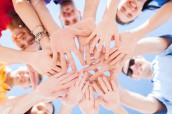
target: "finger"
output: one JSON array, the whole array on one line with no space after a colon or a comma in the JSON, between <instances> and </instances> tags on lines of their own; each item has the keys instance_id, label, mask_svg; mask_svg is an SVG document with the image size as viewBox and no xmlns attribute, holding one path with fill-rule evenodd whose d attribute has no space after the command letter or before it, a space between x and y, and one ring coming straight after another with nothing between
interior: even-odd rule
<instances>
[{"instance_id":1,"label":"finger","mask_svg":"<svg viewBox=\"0 0 172 114\"><path fill-rule=\"evenodd\" d=\"M52 77L54 77L58 78L64 74L63 72L59 72L61 73L57 73Z\"/></svg>"},{"instance_id":2,"label":"finger","mask_svg":"<svg viewBox=\"0 0 172 114\"><path fill-rule=\"evenodd\" d=\"M96 37L92 43L91 43L89 51L90 54L94 52L95 47L96 49L96 44L98 43L99 39Z\"/></svg>"},{"instance_id":3,"label":"finger","mask_svg":"<svg viewBox=\"0 0 172 114\"><path fill-rule=\"evenodd\" d=\"M96 35L96 33L92 32L92 33L88 38L86 41L87 45Z\"/></svg>"},{"instance_id":4,"label":"finger","mask_svg":"<svg viewBox=\"0 0 172 114\"><path fill-rule=\"evenodd\" d=\"M101 96L105 95L104 94L102 90L98 87L96 83L93 83L93 87L97 93Z\"/></svg>"},{"instance_id":5,"label":"finger","mask_svg":"<svg viewBox=\"0 0 172 114\"><path fill-rule=\"evenodd\" d=\"M51 77L52 76L48 71L45 75L49 77Z\"/></svg>"},{"instance_id":6,"label":"finger","mask_svg":"<svg viewBox=\"0 0 172 114\"><path fill-rule=\"evenodd\" d=\"M106 93L108 92L108 87L107 89L106 85L101 77L98 78L99 83L101 86L105 94Z\"/></svg>"},{"instance_id":7,"label":"finger","mask_svg":"<svg viewBox=\"0 0 172 114\"><path fill-rule=\"evenodd\" d=\"M79 78L74 78L74 79L60 86L60 89L66 89L74 85L78 79Z\"/></svg>"},{"instance_id":8,"label":"finger","mask_svg":"<svg viewBox=\"0 0 172 114\"><path fill-rule=\"evenodd\" d=\"M87 76L83 75L85 76L83 77L79 84L79 88L82 89L84 85L85 81L86 83Z\"/></svg>"},{"instance_id":9,"label":"finger","mask_svg":"<svg viewBox=\"0 0 172 114\"><path fill-rule=\"evenodd\" d=\"M108 83L107 77L103 77L103 80L108 90L108 91L112 91L112 88L109 82Z\"/></svg>"},{"instance_id":10,"label":"finger","mask_svg":"<svg viewBox=\"0 0 172 114\"><path fill-rule=\"evenodd\" d=\"M68 72L67 71L67 69L66 62L65 55L61 53L60 55L61 65L63 74L64 73Z\"/></svg>"},{"instance_id":11,"label":"finger","mask_svg":"<svg viewBox=\"0 0 172 114\"><path fill-rule=\"evenodd\" d=\"M86 89L87 91L89 84L89 80L84 86L82 90L82 91L85 95Z\"/></svg>"},{"instance_id":12,"label":"finger","mask_svg":"<svg viewBox=\"0 0 172 114\"><path fill-rule=\"evenodd\" d=\"M92 102L94 102L94 94L93 87L91 86L89 86L89 97Z\"/></svg>"},{"instance_id":13,"label":"finger","mask_svg":"<svg viewBox=\"0 0 172 114\"><path fill-rule=\"evenodd\" d=\"M83 55L77 50L73 50L76 55L79 59L82 65L85 65L85 61Z\"/></svg>"},{"instance_id":14,"label":"finger","mask_svg":"<svg viewBox=\"0 0 172 114\"><path fill-rule=\"evenodd\" d=\"M55 73L57 72L51 69L50 71L49 69L49 73L51 73L53 75L57 74Z\"/></svg>"},{"instance_id":15,"label":"finger","mask_svg":"<svg viewBox=\"0 0 172 114\"><path fill-rule=\"evenodd\" d=\"M117 91L118 89L116 82L113 80L111 80L112 87L113 91Z\"/></svg>"},{"instance_id":16,"label":"finger","mask_svg":"<svg viewBox=\"0 0 172 114\"><path fill-rule=\"evenodd\" d=\"M95 69L97 69L97 67L101 66L102 63L98 63L93 65L92 65L86 68L84 68L84 71L89 71Z\"/></svg>"},{"instance_id":17,"label":"finger","mask_svg":"<svg viewBox=\"0 0 172 114\"><path fill-rule=\"evenodd\" d=\"M108 60L110 52L110 41L106 41L106 48L105 46L106 50L105 55L105 59Z\"/></svg>"},{"instance_id":18,"label":"finger","mask_svg":"<svg viewBox=\"0 0 172 114\"><path fill-rule=\"evenodd\" d=\"M94 81L96 79L101 75L103 74L105 70L103 69L100 70L93 75L90 79L90 81Z\"/></svg>"},{"instance_id":19,"label":"finger","mask_svg":"<svg viewBox=\"0 0 172 114\"><path fill-rule=\"evenodd\" d=\"M118 48L114 47L111 49L110 50L110 56L118 50Z\"/></svg>"},{"instance_id":20,"label":"finger","mask_svg":"<svg viewBox=\"0 0 172 114\"><path fill-rule=\"evenodd\" d=\"M89 99L89 96L90 92L89 94L89 89L87 89L85 95L86 99L90 100Z\"/></svg>"},{"instance_id":21,"label":"finger","mask_svg":"<svg viewBox=\"0 0 172 114\"><path fill-rule=\"evenodd\" d=\"M120 54L115 58L116 59L111 62L110 61L110 65L115 65L118 61L122 61L122 60L125 55L126 54Z\"/></svg>"},{"instance_id":22,"label":"finger","mask_svg":"<svg viewBox=\"0 0 172 114\"><path fill-rule=\"evenodd\" d=\"M73 70L72 72L62 75L57 78L58 80L62 80L72 75L74 75L75 72Z\"/></svg>"},{"instance_id":23,"label":"finger","mask_svg":"<svg viewBox=\"0 0 172 114\"><path fill-rule=\"evenodd\" d=\"M31 84L34 90L38 85L36 80L36 76L34 72L30 72L29 70L30 80Z\"/></svg>"},{"instance_id":24,"label":"finger","mask_svg":"<svg viewBox=\"0 0 172 114\"><path fill-rule=\"evenodd\" d=\"M97 48L96 55L95 53L95 57L97 60L100 56L101 51L102 52L103 43L102 39L99 43L99 44Z\"/></svg>"},{"instance_id":25,"label":"finger","mask_svg":"<svg viewBox=\"0 0 172 114\"><path fill-rule=\"evenodd\" d=\"M113 59L117 59L115 58L121 53L117 50L112 54L111 54L108 60L109 62L115 60Z\"/></svg>"},{"instance_id":26,"label":"finger","mask_svg":"<svg viewBox=\"0 0 172 114\"><path fill-rule=\"evenodd\" d=\"M87 44L85 48L86 52L86 61L89 66L92 62L89 60L91 60L91 56L89 52L90 46L88 45Z\"/></svg>"},{"instance_id":27,"label":"finger","mask_svg":"<svg viewBox=\"0 0 172 114\"><path fill-rule=\"evenodd\" d=\"M63 85L64 84L65 84L78 77L77 75L74 75L70 76L61 81Z\"/></svg>"},{"instance_id":28,"label":"finger","mask_svg":"<svg viewBox=\"0 0 172 114\"><path fill-rule=\"evenodd\" d=\"M68 59L73 71L76 71L76 66L72 55L71 52L67 52L66 54L67 54Z\"/></svg>"},{"instance_id":29,"label":"finger","mask_svg":"<svg viewBox=\"0 0 172 114\"><path fill-rule=\"evenodd\" d=\"M54 48L52 49L53 53L53 63L52 66L53 64L52 68L55 68L57 63L57 53L55 49Z\"/></svg>"},{"instance_id":30,"label":"finger","mask_svg":"<svg viewBox=\"0 0 172 114\"><path fill-rule=\"evenodd\" d=\"M53 70L57 73L62 71L62 69L60 67L56 65L57 66L52 69Z\"/></svg>"}]
</instances>

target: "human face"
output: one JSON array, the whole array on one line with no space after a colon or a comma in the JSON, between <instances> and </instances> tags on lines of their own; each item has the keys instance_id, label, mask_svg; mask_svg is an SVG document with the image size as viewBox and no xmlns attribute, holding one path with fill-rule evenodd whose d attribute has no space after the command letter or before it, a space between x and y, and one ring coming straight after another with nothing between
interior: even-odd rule
<instances>
[{"instance_id":1,"label":"human face","mask_svg":"<svg viewBox=\"0 0 172 114\"><path fill-rule=\"evenodd\" d=\"M32 107L30 114L52 114L53 112L53 108L52 103L40 103Z\"/></svg>"},{"instance_id":2,"label":"human face","mask_svg":"<svg viewBox=\"0 0 172 114\"><path fill-rule=\"evenodd\" d=\"M31 87L30 76L28 72L28 69L25 67L21 67L11 73L11 78L13 81L13 85L16 86L20 86L24 88L25 89L29 89L27 88Z\"/></svg>"},{"instance_id":3,"label":"human face","mask_svg":"<svg viewBox=\"0 0 172 114\"><path fill-rule=\"evenodd\" d=\"M133 78L137 80L141 79L142 78L149 79L151 78L150 71L151 73L151 68L150 63L143 58L144 57L139 56L137 57L136 57L126 61L123 68L124 73L126 74L128 73L129 75L128 76Z\"/></svg>"},{"instance_id":4,"label":"human face","mask_svg":"<svg viewBox=\"0 0 172 114\"><path fill-rule=\"evenodd\" d=\"M81 19L81 15L79 10L76 9L74 5L70 4L63 6L61 10L60 17L61 22L63 26L63 27L68 26L70 26L76 23Z\"/></svg>"},{"instance_id":5,"label":"human face","mask_svg":"<svg viewBox=\"0 0 172 114\"><path fill-rule=\"evenodd\" d=\"M28 29L27 27L16 27L12 32L13 41L19 48L23 50L27 48L28 46L32 45L35 41L34 37Z\"/></svg>"},{"instance_id":6,"label":"human face","mask_svg":"<svg viewBox=\"0 0 172 114\"><path fill-rule=\"evenodd\" d=\"M128 23L132 21L138 17L142 11L143 6L146 0L122 0L119 4L117 10L117 17L120 22L124 23Z\"/></svg>"}]
</instances>

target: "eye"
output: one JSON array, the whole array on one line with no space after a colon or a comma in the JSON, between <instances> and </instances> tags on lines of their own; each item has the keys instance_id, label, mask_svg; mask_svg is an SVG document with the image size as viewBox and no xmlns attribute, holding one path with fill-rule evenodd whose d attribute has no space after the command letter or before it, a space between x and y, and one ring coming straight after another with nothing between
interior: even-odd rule
<instances>
[{"instance_id":1,"label":"eye","mask_svg":"<svg viewBox=\"0 0 172 114\"><path fill-rule=\"evenodd\" d=\"M128 13L127 17L130 18L132 18L132 14L130 13Z\"/></svg>"},{"instance_id":2,"label":"eye","mask_svg":"<svg viewBox=\"0 0 172 114\"><path fill-rule=\"evenodd\" d=\"M23 44L19 46L21 49L25 49L25 45Z\"/></svg>"}]
</instances>

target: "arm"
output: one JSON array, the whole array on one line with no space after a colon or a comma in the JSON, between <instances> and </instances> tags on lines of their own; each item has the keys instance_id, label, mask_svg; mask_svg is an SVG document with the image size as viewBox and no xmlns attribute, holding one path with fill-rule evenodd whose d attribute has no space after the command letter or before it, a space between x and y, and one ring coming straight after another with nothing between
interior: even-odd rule
<instances>
[{"instance_id":1,"label":"arm","mask_svg":"<svg viewBox=\"0 0 172 114\"><path fill-rule=\"evenodd\" d=\"M139 94L128 91L121 88L119 88L120 98L121 102L128 106L129 108L133 109L142 113L153 113L157 112L162 111L164 107L163 106L159 101L153 98L151 98L145 97Z\"/></svg>"},{"instance_id":2,"label":"arm","mask_svg":"<svg viewBox=\"0 0 172 114\"><path fill-rule=\"evenodd\" d=\"M68 105L63 104L58 114L71 114L72 110L73 107L72 107Z\"/></svg>"},{"instance_id":3,"label":"arm","mask_svg":"<svg viewBox=\"0 0 172 114\"><path fill-rule=\"evenodd\" d=\"M171 18L172 14L172 2L171 0L168 2L159 9L154 15L141 25L138 27L132 30L131 30L134 34L138 36L139 37L137 37L134 39L138 41L139 39L144 37L144 35L145 35L157 28L166 22ZM160 17L162 18L159 18Z\"/></svg>"},{"instance_id":4,"label":"arm","mask_svg":"<svg viewBox=\"0 0 172 114\"><path fill-rule=\"evenodd\" d=\"M92 18L95 20L96 18L96 14L97 10L100 0L86 0L85 3L85 7L84 12L83 19L91 17Z\"/></svg>"},{"instance_id":5,"label":"arm","mask_svg":"<svg viewBox=\"0 0 172 114\"><path fill-rule=\"evenodd\" d=\"M31 3L33 7L38 15L42 23L48 32L50 34L57 30L61 29L60 28L53 19L47 7L46 8L46 4L45 4L44 0L31 0Z\"/></svg>"},{"instance_id":6,"label":"arm","mask_svg":"<svg viewBox=\"0 0 172 114\"><path fill-rule=\"evenodd\" d=\"M33 33L35 35L39 32L44 30L43 26L39 26L37 25L42 25L41 21L40 21L38 16L28 1L27 3L27 0L23 0L17 1L19 0L13 0L13 4L16 11L18 13L20 17L24 22L27 26ZM47 36L43 36L45 37L41 39L40 43L42 47L43 48L47 48L51 47L49 45L49 38Z\"/></svg>"},{"instance_id":7,"label":"arm","mask_svg":"<svg viewBox=\"0 0 172 114\"><path fill-rule=\"evenodd\" d=\"M142 40L138 41L136 48L133 54L132 53L132 57L139 55L150 54L156 54L160 53L166 49L171 43L169 40L170 39L164 38L146 38L144 39L140 39Z\"/></svg>"}]
</instances>

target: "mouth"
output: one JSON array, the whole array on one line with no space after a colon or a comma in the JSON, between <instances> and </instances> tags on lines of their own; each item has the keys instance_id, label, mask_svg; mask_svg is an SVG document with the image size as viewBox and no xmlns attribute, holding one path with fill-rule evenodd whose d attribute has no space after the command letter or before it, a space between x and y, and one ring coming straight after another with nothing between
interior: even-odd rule
<instances>
[{"instance_id":1,"label":"mouth","mask_svg":"<svg viewBox=\"0 0 172 114\"><path fill-rule=\"evenodd\" d=\"M134 10L137 10L137 6L136 2L132 1L129 1L128 5L129 7L130 8Z\"/></svg>"}]
</instances>

